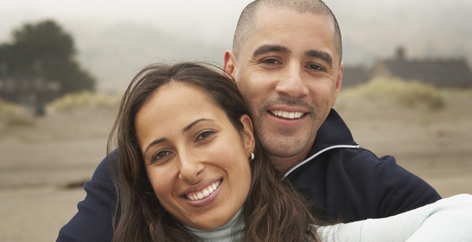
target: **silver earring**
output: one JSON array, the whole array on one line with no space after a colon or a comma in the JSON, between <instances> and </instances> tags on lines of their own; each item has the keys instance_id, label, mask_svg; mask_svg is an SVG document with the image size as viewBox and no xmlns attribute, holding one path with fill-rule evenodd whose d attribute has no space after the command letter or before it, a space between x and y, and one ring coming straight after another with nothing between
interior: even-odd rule
<instances>
[{"instance_id":1,"label":"silver earring","mask_svg":"<svg viewBox=\"0 0 472 242\"><path fill-rule=\"evenodd\" d=\"M253 161L255 158L255 156L253 152L250 152L251 156L250 160Z\"/></svg>"}]
</instances>

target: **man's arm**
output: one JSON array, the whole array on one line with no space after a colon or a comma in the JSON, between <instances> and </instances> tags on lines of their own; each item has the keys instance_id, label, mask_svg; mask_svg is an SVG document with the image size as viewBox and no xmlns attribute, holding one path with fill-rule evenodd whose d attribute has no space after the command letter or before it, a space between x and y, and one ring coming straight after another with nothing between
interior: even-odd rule
<instances>
[{"instance_id":1,"label":"man's arm","mask_svg":"<svg viewBox=\"0 0 472 242\"><path fill-rule=\"evenodd\" d=\"M107 158L104 158L97 168L94 173L91 180L84 184L84 188L87 194L85 199L78 203L78 212L68 223L61 228L56 242L96 242L111 241L113 235L112 222L115 206L115 202L116 192L109 173L107 163ZM116 149L108 156L112 158L114 163L117 163Z\"/></svg>"},{"instance_id":2,"label":"man's arm","mask_svg":"<svg viewBox=\"0 0 472 242\"><path fill-rule=\"evenodd\" d=\"M377 205L376 217L385 217L394 215L414 209L434 202L441 199L440 195L427 183L425 181L396 164L394 157L390 156L380 157L381 162L375 166L372 179Z\"/></svg>"},{"instance_id":3,"label":"man's arm","mask_svg":"<svg viewBox=\"0 0 472 242\"><path fill-rule=\"evenodd\" d=\"M388 156L379 158L368 150L362 148L348 149L341 148L327 151L312 160L291 173L288 177L297 190L303 194L323 211L321 215L324 219L337 221L350 222L372 218L377 218L390 216L433 203L441 198L437 192L426 182L396 164L394 157Z\"/></svg>"}]
</instances>

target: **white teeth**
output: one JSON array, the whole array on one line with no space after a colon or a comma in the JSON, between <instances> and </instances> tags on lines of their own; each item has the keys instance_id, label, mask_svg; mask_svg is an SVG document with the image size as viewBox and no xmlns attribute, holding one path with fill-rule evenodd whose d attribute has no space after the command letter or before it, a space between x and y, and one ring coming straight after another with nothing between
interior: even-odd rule
<instances>
[{"instance_id":1,"label":"white teeth","mask_svg":"<svg viewBox=\"0 0 472 242\"><path fill-rule=\"evenodd\" d=\"M290 119L296 119L300 118L305 114L301 112L296 112L278 111L270 111L272 114L276 116L285 118Z\"/></svg>"},{"instance_id":2,"label":"white teeth","mask_svg":"<svg viewBox=\"0 0 472 242\"><path fill-rule=\"evenodd\" d=\"M199 192L191 194L187 194L186 196L188 199L193 201L202 199L209 196L209 195L213 193L220 184L220 181L219 181L217 182L216 182L203 189Z\"/></svg>"}]
</instances>

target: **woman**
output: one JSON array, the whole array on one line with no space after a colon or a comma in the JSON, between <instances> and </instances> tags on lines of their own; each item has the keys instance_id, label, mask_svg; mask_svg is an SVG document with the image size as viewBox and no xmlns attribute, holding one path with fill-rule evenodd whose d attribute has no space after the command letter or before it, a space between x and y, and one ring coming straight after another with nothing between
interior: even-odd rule
<instances>
[{"instance_id":1,"label":"woman","mask_svg":"<svg viewBox=\"0 0 472 242\"><path fill-rule=\"evenodd\" d=\"M119 160L117 189L121 211L114 235L115 241L198 241L198 236L184 225L201 230L214 230L228 223L237 214L241 214L233 222L245 226L236 234L248 241L302 241L308 236L317 241L315 230L309 229L308 225L316 223L309 211L304 200L291 188L288 181L280 179L253 135L249 112L234 82L219 72L207 67L190 63L185 63L172 66L158 65L147 67L136 76L125 93L109 142L116 137Z\"/></svg>"},{"instance_id":2,"label":"woman","mask_svg":"<svg viewBox=\"0 0 472 242\"><path fill-rule=\"evenodd\" d=\"M210 67L191 63L182 63L170 66L160 65L150 66L141 71L133 80L125 94L109 140L109 148L114 139L118 148L119 164L116 180L120 209L114 233L114 241L321 241L318 231L322 234L323 241L343 241L347 239L355 241L387 241L404 241L414 233L420 241L431 235L430 230L441 231L436 227L448 225L441 220L450 219L455 210L442 213L453 202L455 207L470 207L470 197L453 200L442 201L425 209L416 210L397 217L323 227L316 227L321 224L311 215L306 201L294 191L290 184L275 171L252 131L252 125L248 110L234 82L223 74ZM469 216L461 216L465 211L460 209L452 219L472 227ZM462 231L466 231L465 236L470 236L467 230L449 231L457 236Z\"/></svg>"}]
</instances>

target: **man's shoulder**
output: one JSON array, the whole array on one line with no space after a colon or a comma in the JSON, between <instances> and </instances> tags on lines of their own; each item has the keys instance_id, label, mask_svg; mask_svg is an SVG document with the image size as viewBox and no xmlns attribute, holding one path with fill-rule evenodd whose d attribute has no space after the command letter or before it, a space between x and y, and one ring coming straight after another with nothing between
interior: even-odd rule
<instances>
[{"instance_id":1,"label":"man's shoulder","mask_svg":"<svg viewBox=\"0 0 472 242\"><path fill-rule=\"evenodd\" d=\"M116 166L118 165L118 151L115 149L106 156L100 163L97 167L92 177L91 181L100 182L111 182L110 170L116 170Z\"/></svg>"},{"instance_id":2,"label":"man's shoulder","mask_svg":"<svg viewBox=\"0 0 472 242\"><path fill-rule=\"evenodd\" d=\"M362 147L358 147L357 149L340 149L334 150L326 156L328 161L335 167L343 167L346 171L355 170L353 171L361 170L374 171L383 166L396 166L397 164L394 156L388 155L383 156L379 157L371 151Z\"/></svg>"},{"instance_id":3,"label":"man's shoulder","mask_svg":"<svg viewBox=\"0 0 472 242\"><path fill-rule=\"evenodd\" d=\"M346 221L352 221L369 218L390 216L433 202L440 198L434 189L421 179L398 165L393 156L378 157L368 149L358 148L356 149L333 149L321 154L291 174L289 178L296 188L312 200L326 208L328 217L333 218L339 217Z\"/></svg>"},{"instance_id":4,"label":"man's shoulder","mask_svg":"<svg viewBox=\"0 0 472 242\"><path fill-rule=\"evenodd\" d=\"M318 154L310 159L304 165L299 167L294 173L304 173L322 169L324 172L333 171L347 173L355 172L357 174L363 174L371 172L375 172L379 168L385 166L397 166L394 156L388 156L378 157L371 151L361 147L356 147L352 146L347 148L341 147L334 148Z\"/></svg>"}]
</instances>

